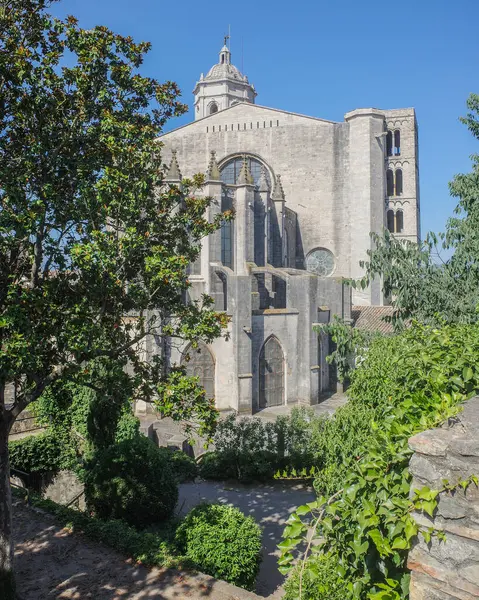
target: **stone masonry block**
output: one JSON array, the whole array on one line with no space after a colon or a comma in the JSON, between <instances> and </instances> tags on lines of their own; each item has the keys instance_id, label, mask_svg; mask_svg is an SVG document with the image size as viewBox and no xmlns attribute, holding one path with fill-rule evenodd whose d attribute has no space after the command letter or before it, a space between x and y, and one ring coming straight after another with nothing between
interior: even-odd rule
<instances>
[{"instance_id":1,"label":"stone masonry block","mask_svg":"<svg viewBox=\"0 0 479 600\"><path fill-rule=\"evenodd\" d=\"M444 542L433 536L428 545L419 534L408 556L408 566L412 572L410 600L447 600L452 598L471 600L479 598L479 489L473 482L466 490L442 491L438 498L438 505L433 518L421 513L413 513L413 517L420 527L445 531L446 537ZM412 490L426 484L433 488L442 489L442 479L447 479L452 485L474 474L479 477L479 396L463 404L465 409L443 428L425 432L410 439L410 446L415 452L410 461L410 471L413 475Z\"/></svg>"}]
</instances>

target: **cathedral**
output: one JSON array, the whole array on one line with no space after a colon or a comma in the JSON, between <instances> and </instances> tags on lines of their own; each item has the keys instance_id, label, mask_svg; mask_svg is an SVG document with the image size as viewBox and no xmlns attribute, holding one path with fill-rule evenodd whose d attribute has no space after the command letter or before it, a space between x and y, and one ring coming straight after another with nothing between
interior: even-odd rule
<instances>
[{"instance_id":1,"label":"cathedral","mask_svg":"<svg viewBox=\"0 0 479 600\"><path fill-rule=\"evenodd\" d=\"M231 52L225 43L219 54L219 60L196 84L194 91L194 121L161 136L162 150L167 166L167 182L174 184L199 172L207 173L204 194L213 198L209 218L222 211L233 210L236 217L203 242L200 258L190 268L191 300L206 292L214 299L216 308L230 315L229 336L190 353L188 348L171 350L171 362L186 365L187 372L197 376L220 410L233 409L248 415L267 407L299 403L307 405L316 404L334 382L325 359L329 352L328 337L313 330L315 324L328 322L336 315L349 320L354 310L384 305L380 283L374 280L368 289L351 291L343 280L362 277L360 264L371 247L370 231L380 233L386 228L398 237L415 241L420 237L418 142L416 116L413 108L387 110L360 108L344 114L344 121L335 122L256 104L257 89L231 62Z\"/></svg>"}]
</instances>

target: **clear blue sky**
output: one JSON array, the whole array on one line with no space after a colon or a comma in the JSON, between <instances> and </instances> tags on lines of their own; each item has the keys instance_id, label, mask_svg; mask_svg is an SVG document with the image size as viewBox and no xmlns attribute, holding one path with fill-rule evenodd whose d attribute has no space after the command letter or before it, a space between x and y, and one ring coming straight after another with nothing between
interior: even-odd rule
<instances>
[{"instance_id":1,"label":"clear blue sky","mask_svg":"<svg viewBox=\"0 0 479 600\"><path fill-rule=\"evenodd\" d=\"M470 171L470 155L479 151L479 145L457 119L465 112L465 101L470 92L479 93L479 7L478 0L404 0L397 2L374 0L339 0L327 2L315 0L242 0L233 2L190 0L172 2L163 0L63 0L51 8L56 15L75 14L85 28L101 23L120 33L152 42L153 47L145 62L143 72L158 79L177 81L183 92L183 100L191 106L193 88L201 72L206 72L217 61L223 38L230 23L232 60L256 86L259 104L338 121L343 120L344 113L359 107L398 108L412 106L416 108L419 126L422 232L442 230L455 205L448 191L448 182L456 173ZM191 113L169 123L170 129L192 120Z\"/></svg>"}]
</instances>

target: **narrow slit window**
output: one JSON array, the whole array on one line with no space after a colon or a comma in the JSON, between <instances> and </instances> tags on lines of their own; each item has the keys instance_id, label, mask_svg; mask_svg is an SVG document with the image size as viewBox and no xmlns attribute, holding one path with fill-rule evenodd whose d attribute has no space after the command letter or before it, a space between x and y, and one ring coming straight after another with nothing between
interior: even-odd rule
<instances>
[{"instance_id":1,"label":"narrow slit window","mask_svg":"<svg viewBox=\"0 0 479 600\"><path fill-rule=\"evenodd\" d=\"M386 148L387 156L392 156L393 154L393 135L391 131L387 131L386 142Z\"/></svg>"},{"instance_id":2,"label":"narrow slit window","mask_svg":"<svg viewBox=\"0 0 479 600\"><path fill-rule=\"evenodd\" d=\"M388 168L386 175L387 196L392 196L394 193L394 175L392 170Z\"/></svg>"},{"instance_id":3,"label":"narrow slit window","mask_svg":"<svg viewBox=\"0 0 479 600\"><path fill-rule=\"evenodd\" d=\"M394 135L394 154L399 156L401 152L400 149L401 144L400 143L400 132L399 130L395 130Z\"/></svg>"},{"instance_id":4,"label":"narrow slit window","mask_svg":"<svg viewBox=\"0 0 479 600\"><path fill-rule=\"evenodd\" d=\"M403 174L402 169L397 169L395 174L396 176L396 194L397 196L402 195L403 191Z\"/></svg>"},{"instance_id":5,"label":"narrow slit window","mask_svg":"<svg viewBox=\"0 0 479 600\"><path fill-rule=\"evenodd\" d=\"M402 233L404 229L404 222L403 211L399 209L396 213L396 233Z\"/></svg>"},{"instance_id":6,"label":"narrow slit window","mask_svg":"<svg viewBox=\"0 0 479 600\"><path fill-rule=\"evenodd\" d=\"M395 223L394 211L392 210L388 210L387 213L387 228L389 232L394 233Z\"/></svg>"}]
</instances>

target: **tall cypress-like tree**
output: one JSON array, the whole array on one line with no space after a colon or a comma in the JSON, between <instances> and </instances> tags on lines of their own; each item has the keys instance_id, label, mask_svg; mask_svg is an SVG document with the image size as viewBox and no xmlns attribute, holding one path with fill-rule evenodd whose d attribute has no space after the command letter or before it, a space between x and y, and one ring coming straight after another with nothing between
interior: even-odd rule
<instances>
[{"instance_id":1,"label":"tall cypress-like tree","mask_svg":"<svg viewBox=\"0 0 479 600\"><path fill-rule=\"evenodd\" d=\"M188 285L186 266L197 258L201 239L219 226L219 218L210 223L206 216L210 200L195 196L201 176L179 188L164 185L158 136L167 118L183 113L185 107L178 101L179 91L174 83L161 84L138 73L149 45L115 34L104 27L82 30L73 16L61 21L47 13L48 0L2 0L0 7L0 598L13 598L14 590L8 450L8 433L17 416L46 389L59 380L85 381L89 376L89 364L96 363L95 371L101 371L102 360L111 374L111 364L134 366L128 370L133 389L145 399L154 399L163 412L176 418L195 419L207 434L216 419L214 407L197 385L180 371L166 372L158 361L144 362L134 348L149 334L191 341L210 341L221 333L226 318L214 312L208 299L187 305L183 302ZM16 392L13 404L7 404L5 390L14 383Z\"/></svg>"}]
</instances>

